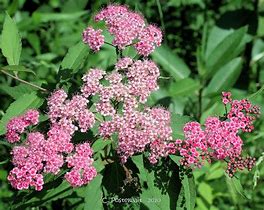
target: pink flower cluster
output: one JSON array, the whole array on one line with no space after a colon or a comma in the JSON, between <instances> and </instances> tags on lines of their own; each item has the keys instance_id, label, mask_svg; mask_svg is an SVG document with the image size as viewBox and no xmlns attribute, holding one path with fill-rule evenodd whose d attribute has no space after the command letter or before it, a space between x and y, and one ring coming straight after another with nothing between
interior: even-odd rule
<instances>
[{"instance_id":1,"label":"pink flower cluster","mask_svg":"<svg viewBox=\"0 0 264 210\"><path fill-rule=\"evenodd\" d=\"M95 120L93 115L86 107L87 103L87 99L81 96L77 95L72 98L72 100L66 100L67 94L62 90L56 90L51 96L48 101L49 111L49 116L52 123L51 127L47 133L46 137L42 134L38 132L32 132L28 134L26 141L19 146L15 146L11 153L13 157L12 162L15 167L9 172L8 179L13 187L20 190L27 189L31 186L37 190L41 190L44 184L43 177L44 173L51 173L57 175L66 161L69 167L74 167L73 170L65 175L66 180L73 186L79 186L86 184L94 178L96 174L96 170L92 165L93 161L92 157L92 151L88 143L78 145L75 149L78 155L70 155L74 149L74 145L71 141L73 133L78 128L73 124L77 122L82 132L84 132L92 126ZM35 110L29 110L26 114L12 119L10 121L7 125L7 140L12 143L17 141L20 139L20 135L24 132L26 126L37 124L39 113ZM78 170L81 174L80 170L85 170L81 183L74 175ZM10 140L10 133L14 132L17 136L16 141L12 137ZM74 157L75 162L70 160ZM65 155L69 156L65 160ZM86 163L85 166L80 164Z\"/></svg>"},{"instance_id":2,"label":"pink flower cluster","mask_svg":"<svg viewBox=\"0 0 264 210\"><path fill-rule=\"evenodd\" d=\"M159 75L159 70L155 63L149 60L140 60L134 61L130 58L126 57L119 60L116 65L114 71L108 74L102 70L98 69L91 69L83 78L84 83L81 89L83 96L87 97L91 97L97 94L100 100L96 103L96 109L102 116L111 116L111 120L102 122L99 131L103 137L108 138L114 133L118 133L118 145L117 152L120 154L122 162L126 162L127 158L131 156L135 153L142 152L147 148L150 150L150 156L149 158L152 163L156 163L159 157L168 155L169 148L167 140L171 140L170 113L162 108L146 108L142 110L139 109L141 103L145 103L150 93L158 88L157 82Z\"/></svg>"},{"instance_id":3,"label":"pink flower cluster","mask_svg":"<svg viewBox=\"0 0 264 210\"><path fill-rule=\"evenodd\" d=\"M118 133L118 146L117 151L121 158L121 162L126 162L128 157L132 156L136 153L145 151L150 146L150 154L149 159L151 163L156 163L158 158L168 155L169 147L167 140L173 139L171 138L172 131L170 125L170 113L164 109L160 108L154 108L152 109L148 108L141 112L134 110L127 112L122 116L118 115L118 114L114 116L112 120L101 123L100 127L99 132L103 137L107 138L114 133Z\"/></svg>"},{"instance_id":4,"label":"pink flower cluster","mask_svg":"<svg viewBox=\"0 0 264 210\"><path fill-rule=\"evenodd\" d=\"M90 147L89 143L83 143L85 144L80 144L75 147L76 152L72 156L68 156L67 159L68 167L73 169L71 171L66 173L65 177L68 182L73 186L76 187L84 185L90 182L97 174L96 170L95 169L92 165L93 161L92 156L93 152L91 148Z\"/></svg>"},{"instance_id":5,"label":"pink flower cluster","mask_svg":"<svg viewBox=\"0 0 264 210\"><path fill-rule=\"evenodd\" d=\"M136 106L137 97L140 102L144 103L147 99L151 92L158 89L157 81L159 76L159 69L153 61L147 60L140 61L142 60L133 61L132 59L126 57L121 59L120 59L116 65L116 69L112 73L108 74L102 70L98 69L91 69L87 74L83 76L84 85L82 87L81 91L84 97L88 97L92 95L99 94L100 100L96 106L98 111L105 115L111 115L116 114L112 104L112 101L115 100L118 102L123 102L126 110ZM109 85L102 85L102 80L107 80L109 83Z\"/></svg>"},{"instance_id":6,"label":"pink flower cluster","mask_svg":"<svg viewBox=\"0 0 264 210\"><path fill-rule=\"evenodd\" d=\"M57 124L62 127L66 130L71 134L73 134L79 128L76 126L76 122L77 123L81 132L85 132L90 128L92 127L95 122L95 118L93 113L88 110L87 107L88 100L84 97L80 95L77 95L73 96L71 100L65 100L67 99L67 95L65 91L61 89L59 89L52 94L48 100L49 113L48 113L50 121L53 123Z\"/></svg>"},{"instance_id":7,"label":"pink flower cluster","mask_svg":"<svg viewBox=\"0 0 264 210\"><path fill-rule=\"evenodd\" d=\"M99 51L101 47L104 43L104 36L100 33L102 33L102 30L98 29L98 30L93 29L92 27L88 27L87 29L83 31L83 41L84 43L89 45L91 49L95 51Z\"/></svg>"},{"instance_id":8,"label":"pink flower cluster","mask_svg":"<svg viewBox=\"0 0 264 210\"><path fill-rule=\"evenodd\" d=\"M109 5L98 13L95 17L96 22L100 21L104 21L108 30L110 34L114 36L112 44L120 49L123 49L127 46L133 45L137 51L139 55L147 56L154 51L155 47L160 46L162 41L162 33L160 29L153 25L146 25L143 17L139 14L130 10L127 6L113 5ZM98 51L103 43L103 35L101 35L102 30L96 30L90 27L88 27L83 33L83 41L88 44L93 50Z\"/></svg>"},{"instance_id":9,"label":"pink flower cluster","mask_svg":"<svg viewBox=\"0 0 264 210\"><path fill-rule=\"evenodd\" d=\"M251 132L253 128L253 122L259 114L259 108L251 104L248 100L244 99L239 101L231 99L231 93L223 93L223 101L224 105L230 104L230 111L226 115L226 120L221 120L217 117L207 117L203 130L199 122L188 122L184 127L185 141L177 140L175 144L177 149L182 157L181 162L182 165L189 167L193 165L199 167L203 164L204 160L210 161L212 159L223 160L224 158L227 162L229 159L232 166L239 159L241 155L243 142L239 136L239 132ZM251 166L247 168L252 168L252 160L248 165L248 158L243 166Z\"/></svg>"},{"instance_id":10,"label":"pink flower cluster","mask_svg":"<svg viewBox=\"0 0 264 210\"><path fill-rule=\"evenodd\" d=\"M20 139L20 135L24 132L27 127L32 125L36 125L38 124L39 114L36 110L28 110L24 115L17 117L13 118L8 122L7 127L6 139L11 143L14 143L19 141Z\"/></svg>"}]
</instances>

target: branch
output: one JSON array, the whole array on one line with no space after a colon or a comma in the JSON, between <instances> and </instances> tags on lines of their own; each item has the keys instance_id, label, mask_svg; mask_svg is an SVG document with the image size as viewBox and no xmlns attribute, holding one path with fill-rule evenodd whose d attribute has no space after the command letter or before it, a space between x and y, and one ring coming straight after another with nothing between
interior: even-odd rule
<instances>
[{"instance_id":1,"label":"branch","mask_svg":"<svg viewBox=\"0 0 264 210\"><path fill-rule=\"evenodd\" d=\"M39 86L26 81L22 79L17 76L11 74L3 70L1 70L2 73L10 77L23 83L33 87L40 90L44 92L48 92L48 90L43 88Z\"/></svg>"}]
</instances>

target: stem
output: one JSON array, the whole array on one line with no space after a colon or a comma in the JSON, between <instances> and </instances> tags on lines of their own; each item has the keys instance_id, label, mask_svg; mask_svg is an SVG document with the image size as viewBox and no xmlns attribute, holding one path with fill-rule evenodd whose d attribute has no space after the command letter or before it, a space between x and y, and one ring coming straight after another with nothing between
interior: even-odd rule
<instances>
[{"instance_id":1,"label":"stem","mask_svg":"<svg viewBox=\"0 0 264 210\"><path fill-rule=\"evenodd\" d=\"M165 26L163 16L163 14L160 2L159 0L156 0L156 3L157 5L160 18L163 31L165 34ZM165 41L166 43L166 40Z\"/></svg>"},{"instance_id":2,"label":"stem","mask_svg":"<svg viewBox=\"0 0 264 210\"><path fill-rule=\"evenodd\" d=\"M202 94L203 88L202 86L199 90L198 97L198 116L197 117L199 121L202 113Z\"/></svg>"},{"instance_id":3,"label":"stem","mask_svg":"<svg viewBox=\"0 0 264 210\"><path fill-rule=\"evenodd\" d=\"M48 90L43 88L39 86L26 81L22 79L17 76L11 74L3 70L1 70L2 73L10 77L23 83L38 89L44 92L48 92Z\"/></svg>"},{"instance_id":4,"label":"stem","mask_svg":"<svg viewBox=\"0 0 264 210\"><path fill-rule=\"evenodd\" d=\"M108 42L104 42L104 43L113 47L117 47L112 44Z\"/></svg>"}]
</instances>

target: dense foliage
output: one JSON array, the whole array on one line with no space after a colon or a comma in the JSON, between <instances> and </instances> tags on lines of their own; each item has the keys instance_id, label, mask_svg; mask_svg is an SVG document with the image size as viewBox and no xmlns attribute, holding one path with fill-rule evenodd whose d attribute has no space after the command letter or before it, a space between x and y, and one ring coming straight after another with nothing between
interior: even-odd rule
<instances>
[{"instance_id":1,"label":"dense foliage","mask_svg":"<svg viewBox=\"0 0 264 210\"><path fill-rule=\"evenodd\" d=\"M262 184L264 172L263 161L264 156L262 139L264 134L263 116L259 113L264 109L263 92L264 87L264 40L264 2L259 0L208 1L204 0L136 1L115 1L130 8L116 6L105 9L109 1L69 0L32 1L22 0L2 0L0 18L2 29L0 40L0 94L1 98L0 143L0 208L23 209L192 209L200 210L263 209L264 190Z\"/></svg>"}]
</instances>

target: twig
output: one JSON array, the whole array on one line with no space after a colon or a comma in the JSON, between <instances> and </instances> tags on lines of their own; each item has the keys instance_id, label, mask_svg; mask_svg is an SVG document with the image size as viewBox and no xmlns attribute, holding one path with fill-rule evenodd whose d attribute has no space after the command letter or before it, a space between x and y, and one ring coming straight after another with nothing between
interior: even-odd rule
<instances>
[{"instance_id":1,"label":"twig","mask_svg":"<svg viewBox=\"0 0 264 210\"><path fill-rule=\"evenodd\" d=\"M104 42L104 43L113 47L117 47L112 44L108 42Z\"/></svg>"},{"instance_id":2,"label":"twig","mask_svg":"<svg viewBox=\"0 0 264 210\"><path fill-rule=\"evenodd\" d=\"M10 77L23 83L38 89L44 92L48 92L48 90L43 88L39 86L26 81L22 79L17 76L11 74L3 70L1 70L2 73Z\"/></svg>"}]
</instances>

